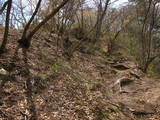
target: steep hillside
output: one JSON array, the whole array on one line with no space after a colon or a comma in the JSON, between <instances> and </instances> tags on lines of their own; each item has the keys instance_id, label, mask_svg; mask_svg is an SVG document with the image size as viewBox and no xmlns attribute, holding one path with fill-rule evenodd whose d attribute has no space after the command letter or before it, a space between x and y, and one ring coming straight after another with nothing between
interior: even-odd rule
<instances>
[{"instance_id":1,"label":"steep hillside","mask_svg":"<svg viewBox=\"0 0 160 120\"><path fill-rule=\"evenodd\" d=\"M33 44L29 52L28 58L29 60L29 66L26 68L22 59L21 52L19 52L19 57L15 59L13 56L19 34L14 34L10 35L8 49L8 53L1 56L0 59L0 64L1 68L0 75L0 120L52 120L160 120L160 80L146 77L137 67L135 63L122 56L115 57L108 57L97 51L94 55L90 54L86 54L76 51L70 61L63 56L63 50L57 46L56 40L44 36L40 34L36 35L33 40Z\"/></svg>"}]
</instances>

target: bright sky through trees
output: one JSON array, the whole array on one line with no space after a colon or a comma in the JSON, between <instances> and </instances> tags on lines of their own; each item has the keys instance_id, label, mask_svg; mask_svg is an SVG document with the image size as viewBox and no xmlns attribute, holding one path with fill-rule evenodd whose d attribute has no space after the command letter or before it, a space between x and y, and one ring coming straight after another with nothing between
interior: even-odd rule
<instances>
[{"instance_id":1,"label":"bright sky through trees","mask_svg":"<svg viewBox=\"0 0 160 120\"><path fill-rule=\"evenodd\" d=\"M116 1L114 6L118 6L118 7L122 5L123 6L126 2L127 4L128 0L118 0L117 3ZM113 2L116 0L111 0Z\"/></svg>"},{"instance_id":2,"label":"bright sky through trees","mask_svg":"<svg viewBox=\"0 0 160 120\"><path fill-rule=\"evenodd\" d=\"M112 6L113 7L118 7L126 5L126 2L127 4L128 0L111 0ZM94 3L93 2L95 1L88 0L86 1L87 5L91 6L89 7L94 7Z\"/></svg>"}]
</instances>

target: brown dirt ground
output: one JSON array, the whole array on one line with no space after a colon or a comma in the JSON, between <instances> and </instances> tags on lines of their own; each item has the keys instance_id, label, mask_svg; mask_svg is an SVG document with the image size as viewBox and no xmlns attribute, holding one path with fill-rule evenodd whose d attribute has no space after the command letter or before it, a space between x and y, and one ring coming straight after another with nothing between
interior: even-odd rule
<instances>
[{"instance_id":1,"label":"brown dirt ground","mask_svg":"<svg viewBox=\"0 0 160 120\"><path fill-rule=\"evenodd\" d=\"M8 71L7 75L0 75L0 120L76 120L160 120L160 79L153 79L147 77L141 73L133 62L125 59L122 64L129 66L129 70L116 70L108 63L108 59L100 54L92 55L75 52L73 58L68 62L62 54L62 49L56 46L57 45L54 39L45 37L39 34L34 37L32 46L29 52L28 58L29 60L29 67L26 69L22 59L21 50L19 53L19 57L16 59L13 58L14 51L17 44L16 41L19 38L20 34L15 32L15 34L10 35L7 54L0 56L0 66ZM121 77L128 76L129 72L133 72L141 76L141 79L137 79L131 76L130 78L134 80L133 82L121 88L127 92L120 93L118 87L112 88L113 84Z\"/></svg>"}]
</instances>

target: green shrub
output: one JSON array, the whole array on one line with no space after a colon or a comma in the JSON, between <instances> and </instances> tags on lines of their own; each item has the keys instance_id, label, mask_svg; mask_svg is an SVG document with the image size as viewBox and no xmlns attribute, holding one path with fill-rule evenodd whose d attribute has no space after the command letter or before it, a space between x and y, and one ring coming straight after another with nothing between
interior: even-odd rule
<instances>
[{"instance_id":1,"label":"green shrub","mask_svg":"<svg viewBox=\"0 0 160 120\"><path fill-rule=\"evenodd\" d=\"M62 64L61 60L59 58L57 59L56 60L52 66L52 68L55 72L59 72L58 71L60 68Z\"/></svg>"}]
</instances>

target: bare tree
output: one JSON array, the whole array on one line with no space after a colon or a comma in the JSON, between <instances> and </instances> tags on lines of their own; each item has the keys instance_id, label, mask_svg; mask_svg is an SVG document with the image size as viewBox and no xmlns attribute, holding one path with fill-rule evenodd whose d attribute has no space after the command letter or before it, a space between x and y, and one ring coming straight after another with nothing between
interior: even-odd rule
<instances>
[{"instance_id":1,"label":"bare tree","mask_svg":"<svg viewBox=\"0 0 160 120\"><path fill-rule=\"evenodd\" d=\"M35 15L36 15L38 8L39 10L39 6L37 3L37 7L35 8L37 8L31 18L29 22L29 24L27 24L27 26L25 30L24 29L24 34L23 34L21 39L19 40L18 41L19 44L17 48L16 53L18 52L19 48L23 48L22 49L24 55L25 63L27 63L27 50L29 49L31 42L32 38L39 29L45 24L53 17L54 17L57 12L65 5L71 0L64 0L57 8L53 9L51 13L47 16L31 31L26 36L26 32L27 32L29 28L30 22L32 22L32 18L33 20ZM38 0L40 1L42 0Z\"/></svg>"},{"instance_id":2,"label":"bare tree","mask_svg":"<svg viewBox=\"0 0 160 120\"><path fill-rule=\"evenodd\" d=\"M9 2L9 0L5 2L0 10L0 15L1 15L7 6Z\"/></svg>"},{"instance_id":3,"label":"bare tree","mask_svg":"<svg viewBox=\"0 0 160 120\"><path fill-rule=\"evenodd\" d=\"M142 71L146 73L149 66L153 61L153 60L159 56L159 52L158 54L154 52L153 51L154 34L157 29L155 27L157 23L157 20L159 20L158 15L158 8L157 4L160 4L156 1L154 0L150 0L146 3L143 3L146 7L142 13L143 15L144 13L144 20L142 22L142 26L140 39L142 48L142 51L140 67L141 67Z\"/></svg>"},{"instance_id":4,"label":"bare tree","mask_svg":"<svg viewBox=\"0 0 160 120\"><path fill-rule=\"evenodd\" d=\"M97 38L98 39L101 33L101 30L104 18L106 14L106 13L110 0L106 0L105 3L104 7L103 8L103 4L102 0L99 0L98 9L97 16L97 20L95 26L95 34L94 41L95 43Z\"/></svg>"},{"instance_id":5,"label":"bare tree","mask_svg":"<svg viewBox=\"0 0 160 120\"><path fill-rule=\"evenodd\" d=\"M0 49L0 53L4 53L6 48L8 36L9 30L9 25L10 15L12 4L12 0L8 0L7 12L6 16L5 29L4 36L3 37L3 41Z\"/></svg>"}]
</instances>

